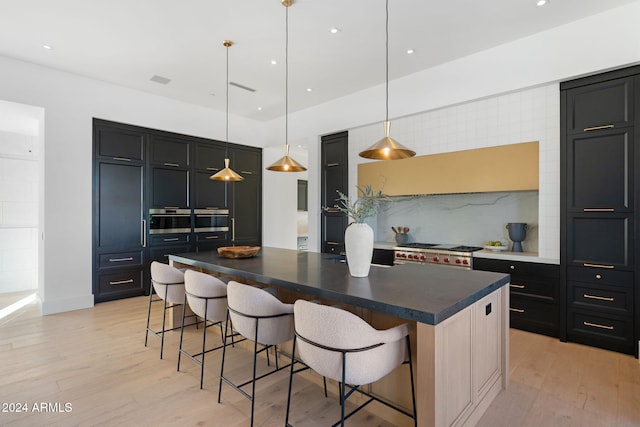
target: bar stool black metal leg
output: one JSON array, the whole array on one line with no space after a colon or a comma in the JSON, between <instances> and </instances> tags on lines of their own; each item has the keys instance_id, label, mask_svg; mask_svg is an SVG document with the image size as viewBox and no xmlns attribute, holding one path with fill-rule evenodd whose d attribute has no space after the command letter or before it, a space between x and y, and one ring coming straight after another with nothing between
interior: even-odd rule
<instances>
[{"instance_id":1,"label":"bar stool black metal leg","mask_svg":"<svg viewBox=\"0 0 640 427\"><path fill-rule=\"evenodd\" d=\"M177 371L179 371L180 367L182 350L183 348L183 342L184 324L186 313L187 297L185 293L184 304L183 303L182 318L181 324L180 339L178 356Z\"/></svg>"},{"instance_id":2,"label":"bar stool black metal leg","mask_svg":"<svg viewBox=\"0 0 640 427\"><path fill-rule=\"evenodd\" d=\"M221 369L219 383L218 398L217 402L220 403L221 401L221 396L222 386L224 374L224 366L226 351L227 334L226 332L227 326L225 326L225 334L223 338L223 351L221 365ZM228 325L230 320L229 312L227 309L226 320L226 325ZM231 332L233 335L233 330L232 328Z\"/></svg>"},{"instance_id":3,"label":"bar stool black metal leg","mask_svg":"<svg viewBox=\"0 0 640 427\"><path fill-rule=\"evenodd\" d=\"M204 369L206 350L205 352L206 346L207 321L208 300L205 300L205 310L203 322L203 329L202 352L201 369L200 382L200 389L203 389L203 383Z\"/></svg>"},{"instance_id":4,"label":"bar stool black metal leg","mask_svg":"<svg viewBox=\"0 0 640 427\"><path fill-rule=\"evenodd\" d=\"M285 427L291 427L288 420L289 420L290 407L292 391L292 383L294 372L295 351L296 347L296 336L294 336L293 340L291 358L291 367L289 381L288 394L286 410ZM324 376L325 382L325 395L326 393L326 379Z\"/></svg>"},{"instance_id":5,"label":"bar stool black metal leg","mask_svg":"<svg viewBox=\"0 0 640 427\"><path fill-rule=\"evenodd\" d=\"M149 300L148 315L146 328L145 341L145 347L147 346L149 329L150 321L151 306L153 301L153 287L151 287L150 291Z\"/></svg>"},{"instance_id":6,"label":"bar stool black metal leg","mask_svg":"<svg viewBox=\"0 0 640 427\"><path fill-rule=\"evenodd\" d=\"M161 340L160 359L164 358L163 357L163 350L164 346L165 330L166 315L167 307L167 303L166 296L163 300L164 305L163 314L162 328L161 335Z\"/></svg>"}]
</instances>

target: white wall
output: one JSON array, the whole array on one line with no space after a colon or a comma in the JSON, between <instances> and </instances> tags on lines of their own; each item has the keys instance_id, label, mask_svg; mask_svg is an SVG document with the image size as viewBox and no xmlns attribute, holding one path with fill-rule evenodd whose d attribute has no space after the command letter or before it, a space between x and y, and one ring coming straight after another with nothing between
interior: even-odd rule
<instances>
[{"instance_id":1,"label":"white wall","mask_svg":"<svg viewBox=\"0 0 640 427\"><path fill-rule=\"evenodd\" d=\"M42 109L4 101L0 101L0 292L13 292L37 289L38 283L38 210L39 154L41 146L40 123L43 119Z\"/></svg>"},{"instance_id":2,"label":"white wall","mask_svg":"<svg viewBox=\"0 0 640 427\"><path fill-rule=\"evenodd\" d=\"M405 145L415 149L420 156L434 142L421 139L422 135L412 133L410 128L403 129L403 123L392 119L477 100L488 99L498 95L524 93L541 86L555 85L560 81L587 74L633 64L640 63L640 27L637 23L640 12L640 1L610 11L485 51L398 80L390 82L390 116L392 120L392 135ZM319 203L319 136L381 122L384 118L384 85L289 115L289 140L313 141L315 145L309 145L309 224L309 250L319 251L320 208ZM544 189L540 193L540 225L542 234L543 220L553 228L559 214L556 206L545 207L555 197L559 178L543 170ZM540 251L550 255L557 251L555 241L540 241ZM351 154L349 161L352 166L365 160ZM273 191L267 177L265 181L265 198ZM378 123L379 133L370 139L371 144L382 136L382 125ZM540 166L554 168L556 153L551 153L551 163ZM350 173L350 188L354 188L357 178ZM276 134L277 129L269 129L268 135ZM467 147L467 142L462 142L456 146ZM469 148L474 141L468 140Z\"/></svg>"},{"instance_id":3,"label":"white wall","mask_svg":"<svg viewBox=\"0 0 640 427\"><path fill-rule=\"evenodd\" d=\"M42 171L42 229L45 238L42 243L43 263L40 267L40 296L43 314L59 312L93 306L93 298L91 286L92 249L91 242L92 204L92 118L99 118L192 135L224 140L225 114L133 90L0 56L0 99L43 107L45 111L44 140L44 167ZM233 116L230 119L230 138L235 142L255 146L262 146L263 124Z\"/></svg>"}]
</instances>

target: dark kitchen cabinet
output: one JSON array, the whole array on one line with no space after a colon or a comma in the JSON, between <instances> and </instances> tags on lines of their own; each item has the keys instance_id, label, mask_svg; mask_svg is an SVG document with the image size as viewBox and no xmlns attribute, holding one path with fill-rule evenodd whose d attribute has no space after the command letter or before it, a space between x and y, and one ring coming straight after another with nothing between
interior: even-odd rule
<instances>
[{"instance_id":1,"label":"dark kitchen cabinet","mask_svg":"<svg viewBox=\"0 0 640 427\"><path fill-rule=\"evenodd\" d=\"M559 265L479 258L473 258L473 270L492 271L511 275L510 286L510 326L514 328L542 334L555 337L559 337L559 303L560 281L560 269Z\"/></svg>"},{"instance_id":2,"label":"dark kitchen cabinet","mask_svg":"<svg viewBox=\"0 0 640 427\"><path fill-rule=\"evenodd\" d=\"M636 226L640 211L637 206L639 186L639 142L636 129L640 119L638 112L640 104L640 67L633 67L562 83L561 88L561 270L562 279L561 339L637 355L640 324L638 309L640 302L639 282L637 276L639 242Z\"/></svg>"},{"instance_id":3,"label":"dark kitchen cabinet","mask_svg":"<svg viewBox=\"0 0 640 427\"><path fill-rule=\"evenodd\" d=\"M96 302L145 294L145 250L146 244L144 198L144 157L146 142L145 135L125 127L111 127L95 125L94 130L94 147L93 250L94 265L93 272L93 294Z\"/></svg>"},{"instance_id":4,"label":"dark kitchen cabinet","mask_svg":"<svg viewBox=\"0 0 640 427\"><path fill-rule=\"evenodd\" d=\"M348 132L343 132L332 135L323 136L321 140L321 205L322 209L321 218L321 252L326 253L344 253L344 233L349 221L348 216L335 208L338 196L337 190L346 195L350 194L348 188Z\"/></svg>"},{"instance_id":5,"label":"dark kitchen cabinet","mask_svg":"<svg viewBox=\"0 0 640 427\"><path fill-rule=\"evenodd\" d=\"M231 203L230 213L231 219L231 241L236 245L262 245L262 149L248 147L242 148L234 147L229 150L234 170L242 176L245 180L230 183Z\"/></svg>"},{"instance_id":6,"label":"dark kitchen cabinet","mask_svg":"<svg viewBox=\"0 0 640 427\"><path fill-rule=\"evenodd\" d=\"M228 143L231 166L246 178L236 185L208 179L211 175L223 168L227 143L102 120L93 119L93 289L95 302L147 294L150 290L149 264L153 261L167 262L169 254L212 249L230 244L233 229L236 244L262 245L262 149ZM190 232L166 234L150 234L149 210L155 208L223 208L231 210L235 227L227 231Z\"/></svg>"},{"instance_id":7,"label":"dark kitchen cabinet","mask_svg":"<svg viewBox=\"0 0 640 427\"><path fill-rule=\"evenodd\" d=\"M223 143L212 142L208 143L204 142L199 142L195 144L195 154L194 158L195 164L193 190L194 188L193 203L194 209L228 208L228 183L222 181L212 180L209 178L219 171L224 168L225 151L225 147Z\"/></svg>"}]
</instances>

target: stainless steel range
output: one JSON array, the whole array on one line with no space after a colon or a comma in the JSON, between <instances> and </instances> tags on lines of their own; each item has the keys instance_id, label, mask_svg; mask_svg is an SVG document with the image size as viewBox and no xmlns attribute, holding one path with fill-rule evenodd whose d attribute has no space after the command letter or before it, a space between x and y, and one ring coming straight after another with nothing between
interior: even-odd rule
<instances>
[{"instance_id":1,"label":"stainless steel range","mask_svg":"<svg viewBox=\"0 0 640 427\"><path fill-rule=\"evenodd\" d=\"M447 244L415 243L409 243L394 247L394 264L416 263L419 264L436 264L467 269L471 269L473 259L472 252L483 249L482 247L461 245Z\"/></svg>"}]
</instances>

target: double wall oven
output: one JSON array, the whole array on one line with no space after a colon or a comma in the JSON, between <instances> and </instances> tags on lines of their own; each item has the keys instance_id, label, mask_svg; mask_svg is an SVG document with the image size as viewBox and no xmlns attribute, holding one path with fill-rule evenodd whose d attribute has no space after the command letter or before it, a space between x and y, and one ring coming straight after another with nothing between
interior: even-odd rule
<instances>
[{"instance_id":1,"label":"double wall oven","mask_svg":"<svg viewBox=\"0 0 640 427\"><path fill-rule=\"evenodd\" d=\"M149 209L149 234L178 234L180 233L223 232L229 231L229 209L193 209L193 215L191 209L169 208Z\"/></svg>"},{"instance_id":2,"label":"double wall oven","mask_svg":"<svg viewBox=\"0 0 640 427\"><path fill-rule=\"evenodd\" d=\"M462 245L450 244L416 243L409 243L394 247L394 264L403 264L407 263L424 264L436 264L453 267L467 269L471 269L473 262L473 252L483 249L482 247Z\"/></svg>"}]
</instances>

